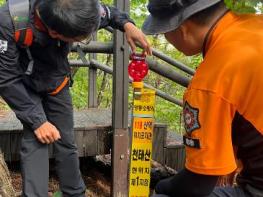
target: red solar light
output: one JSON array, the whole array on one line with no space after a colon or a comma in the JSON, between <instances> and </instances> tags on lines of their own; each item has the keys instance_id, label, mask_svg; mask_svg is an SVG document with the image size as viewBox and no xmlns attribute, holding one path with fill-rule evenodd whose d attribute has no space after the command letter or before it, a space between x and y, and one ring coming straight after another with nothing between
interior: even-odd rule
<instances>
[{"instance_id":1,"label":"red solar light","mask_svg":"<svg viewBox=\"0 0 263 197\"><path fill-rule=\"evenodd\" d=\"M133 80L135 82L141 82L148 73L149 68L145 60L146 58L147 57L143 54L139 54L133 53L130 57L131 61L128 67L128 71L129 75Z\"/></svg>"}]
</instances>

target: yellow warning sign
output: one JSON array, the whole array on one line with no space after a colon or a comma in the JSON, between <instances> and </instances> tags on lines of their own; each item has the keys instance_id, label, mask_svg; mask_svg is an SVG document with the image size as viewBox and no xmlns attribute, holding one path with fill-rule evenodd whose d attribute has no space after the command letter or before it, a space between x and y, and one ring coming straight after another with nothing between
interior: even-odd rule
<instances>
[{"instance_id":1,"label":"yellow warning sign","mask_svg":"<svg viewBox=\"0 0 263 197\"><path fill-rule=\"evenodd\" d=\"M137 97L134 101L132 131L132 145L130 155L130 160L129 193L129 197L148 197L150 193L150 175L151 167L152 145L154 121L153 117L155 109L155 91L147 89L142 89L142 93L140 97Z\"/></svg>"},{"instance_id":2,"label":"yellow warning sign","mask_svg":"<svg viewBox=\"0 0 263 197\"><path fill-rule=\"evenodd\" d=\"M150 176L152 148L152 144L134 144L132 147L131 151L131 155L130 176L130 184L129 197L148 197L149 195L150 180Z\"/></svg>"},{"instance_id":3,"label":"yellow warning sign","mask_svg":"<svg viewBox=\"0 0 263 197\"><path fill-rule=\"evenodd\" d=\"M153 131L154 121L153 123L153 118L140 118L134 117L133 122L133 137L132 142L135 143L147 143L152 144Z\"/></svg>"},{"instance_id":4,"label":"yellow warning sign","mask_svg":"<svg viewBox=\"0 0 263 197\"><path fill-rule=\"evenodd\" d=\"M134 99L133 112L133 116L146 117L153 117L155 109L155 91L150 89L142 89L141 96L140 95L139 99Z\"/></svg>"}]
</instances>

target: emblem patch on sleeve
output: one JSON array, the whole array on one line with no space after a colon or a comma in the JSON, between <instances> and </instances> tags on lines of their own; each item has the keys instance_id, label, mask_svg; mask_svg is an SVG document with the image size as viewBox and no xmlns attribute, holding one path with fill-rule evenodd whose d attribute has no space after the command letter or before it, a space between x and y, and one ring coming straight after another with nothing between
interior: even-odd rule
<instances>
[{"instance_id":1,"label":"emblem patch on sleeve","mask_svg":"<svg viewBox=\"0 0 263 197\"><path fill-rule=\"evenodd\" d=\"M183 111L184 126L186 131L189 135L195 130L201 128L199 121L199 109L191 106L186 102L185 103Z\"/></svg>"},{"instance_id":2,"label":"emblem patch on sleeve","mask_svg":"<svg viewBox=\"0 0 263 197\"><path fill-rule=\"evenodd\" d=\"M8 42L4 40L0 40L0 53L5 53L6 50L7 52L8 46Z\"/></svg>"}]
</instances>

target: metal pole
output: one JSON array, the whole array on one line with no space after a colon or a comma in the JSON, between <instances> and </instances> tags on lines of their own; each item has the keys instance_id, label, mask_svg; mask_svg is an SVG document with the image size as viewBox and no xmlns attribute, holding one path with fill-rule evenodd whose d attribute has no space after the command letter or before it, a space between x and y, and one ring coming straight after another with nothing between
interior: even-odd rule
<instances>
[{"instance_id":1,"label":"metal pole","mask_svg":"<svg viewBox=\"0 0 263 197\"><path fill-rule=\"evenodd\" d=\"M96 108L98 107L97 100L97 84L96 86L97 78L97 68L95 67L90 67L88 71L88 103L88 107L91 108ZM89 57L90 61L92 59L97 59L97 57L96 53L90 53ZM97 34L95 32L93 35L93 41L96 41L97 38Z\"/></svg>"},{"instance_id":2,"label":"metal pole","mask_svg":"<svg viewBox=\"0 0 263 197\"><path fill-rule=\"evenodd\" d=\"M162 64L161 64L158 62L149 58L146 58L147 64L148 62L149 67L152 71L157 73L158 74L162 76L164 76L169 79L183 86L183 87L187 87L188 86L191 79L182 75L181 75L178 73L172 68L166 65Z\"/></svg>"},{"instance_id":3,"label":"metal pole","mask_svg":"<svg viewBox=\"0 0 263 197\"><path fill-rule=\"evenodd\" d=\"M168 56L161 52L156 49L153 49L153 55L172 65L185 72L193 76L195 73L195 71L191 68L176 60Z\"/></svg>"},{"instance_id":4,"label":"metal pole","mask_svg":"<svg viewBox=\"0 0 263 197\"><path fill-rule=\"evenodd\" d=\"M114 45L113 86L113 110L112 114L113 120L112 119L113 133L113 140L112 163L112 178L111 197L127 197L128 191L128 144L129 146L128 137L128 82L129 80L127 71L127 67L129 59L129 54L128 45L126 44L124 35L122 32L115 30L114 33ZM129 0L115 0L115 6L120 10L128 12L129 10Z\"/></svg>"},{"instance_id":5,"label":"metal pole","mask_svg":"<svg viewBox=\"0 0 263 197\"><path fill-rule=\"evenodd\" d=\"M83 51L83 52L88 53L99 53L112 54L113 52L113 42L102 42L92 41L87 45L80 43L74 43L71 49L72 52L76 52L77 50L77 46L80 46Z\"/></svg>"}]
</instances>

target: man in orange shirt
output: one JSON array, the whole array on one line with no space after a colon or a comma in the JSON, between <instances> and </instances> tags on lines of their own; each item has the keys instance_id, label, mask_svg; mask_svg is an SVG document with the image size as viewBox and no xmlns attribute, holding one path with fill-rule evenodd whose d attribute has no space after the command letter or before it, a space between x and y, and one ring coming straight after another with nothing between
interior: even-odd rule
<instances>
[{"instance_id":1,"label":"man in orange shirt","mask_svg":"<svg viewBox=\"0 0 263 197\"><path fill-rule=\"evenodd\" d=\"M148 8L151 15L146 19L143 28L145 34L164 34L167 40L187 56L203 53L203 61L198 68L184 95L184 107L183 111L185 127L184 143L186 147L186 161L185 168L175 176L159 182L156 187L156 196L197 197L206 196L233 197L252 196L258 197L263 196L263 96L263 15L238 15L228 10L222 0L150 0ZM237 169L236 159L241 161L243 167L236 180L237 186L233 187L215 187L219 177L233 172Z\"/></svg>"},{"instance_id":2,"label":"man in orange shirt","mask_svg":"<svg viewBox=\"0 0 263 197\"><path fill-rule=\"evenodd\" d=\"M73 107L69 88L71 72L69 63L67 58L73 41L81 42L84 38L87 42L91 40L92 33L103 27L110 26L126 33L126 38L134 52L136 48L134 43L138 41L143 45L146 53L150 53L150 47L141 31L137 29L128 15L111 6L101 5L98 0L8 0L5 5L0 6L0 95L14 112L23 125L20 154L22 181L22 197L48 197L49 150L47 145L52 144L56 165L56 171L59 181L59 187L64 197L84 197L86 188L79 169L79 161L74 136Z\"/></svg>"}]
</instances>

